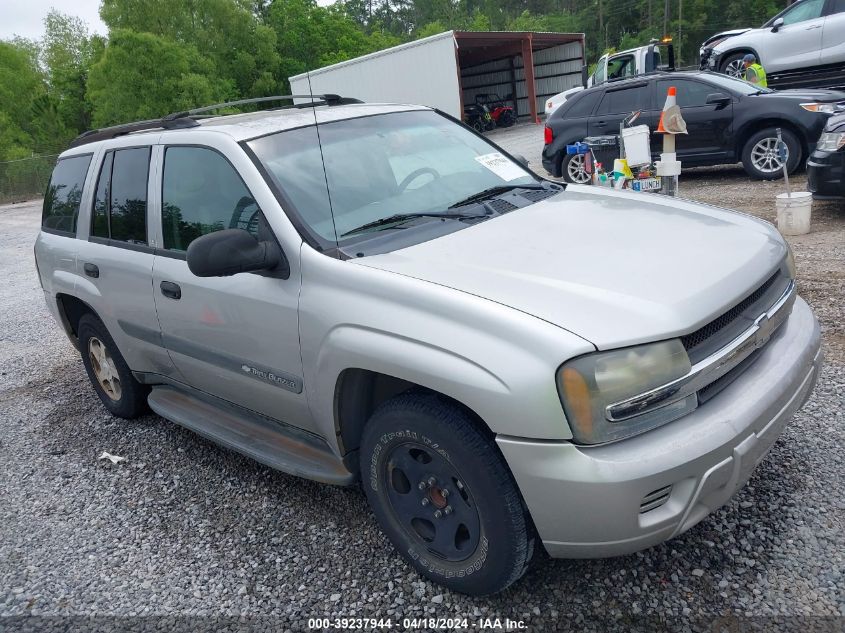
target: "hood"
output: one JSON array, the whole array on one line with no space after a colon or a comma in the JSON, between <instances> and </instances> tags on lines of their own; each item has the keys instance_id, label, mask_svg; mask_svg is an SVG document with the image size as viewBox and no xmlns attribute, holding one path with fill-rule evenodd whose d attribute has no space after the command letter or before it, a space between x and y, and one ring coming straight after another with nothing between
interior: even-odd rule
<instances>
[{"instance_id":1,"label":"hood","mask_svg":"<svg viewBox=\"0 0 845 633\"><path fill-rule=\"evenodd\" d=\"M827 103L832 102L837 102L845 100L845 92L839 90L825 89L813 89L800 88L796 89L791 89L777 90L772 92L755 95L755 98L777 99L778 98L789 98L802 101Z\"/></svg>"},{"instance_id":2,"label":"hood","mask_svg":"<svg viewBox=\"0 0 845 633\"><path fill-rule=\"evenodd\" d=\"M746 32L752 30L751 28L741 28L737 29L734 29L718 33L708 38L702 43L702 47L714 46L713 45L714 42L745 33Z\"/></svg>"},{"instance_id":3,"label":"hood","mask_svg":"<svg viewBox=\"0 0 845 633\"><path fill-rule=\"evenodd\" d=\"M786 255L786 246L774 227L752 217L691 202L648 194L617 192L587 186L569 185L566 191L548 199L439 238L385 254L356 259L354 263L397 273L482 297L529 314L577 334L603 349L663 339L693 331L720 315L764 282Z\"/></svg>"},{"instance_id":4,"label":"hood","mask_svg":"<svg viewBox=\"0 0 845 633\"><path fill-rule=\"evenodd\" d=\"M845 113L840 114L836 114L831 116L828 120L825 127L825 131L830 132L838 131L840 132L845 131Z\"/></svg>"}]
</instances>

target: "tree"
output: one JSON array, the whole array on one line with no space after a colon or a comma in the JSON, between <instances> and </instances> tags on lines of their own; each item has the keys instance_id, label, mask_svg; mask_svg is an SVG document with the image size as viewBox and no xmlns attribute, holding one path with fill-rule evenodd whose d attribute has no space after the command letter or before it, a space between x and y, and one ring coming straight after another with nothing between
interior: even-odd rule
<instances>
[{"instance_id":1,"label":"tree","mask_svg":"<svg viewBox=\"0 0 845 633\"><path fill-rule=\"evenodd\" d=\"M110 41L101 59L92 66L89 76L87 95L93 109L93 124L98 127L130 121L159 117L168 113L224 100L235 95L234 88L230 83L217 77L213 62L204 57L192 46L177 43L149 33L138 33L126 30L118 30L110 33Z\"/></svg>"}]
</instances>

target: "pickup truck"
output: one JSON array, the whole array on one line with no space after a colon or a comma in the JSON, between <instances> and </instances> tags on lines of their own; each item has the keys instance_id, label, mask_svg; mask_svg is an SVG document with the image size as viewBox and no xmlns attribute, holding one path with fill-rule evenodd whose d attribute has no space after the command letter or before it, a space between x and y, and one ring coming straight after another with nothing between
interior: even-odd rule
<instances>
[{"instance_id":1,"label":"pickup truck","mask_svg":"<svg viewBox=\"0 0 845 633\"><path fill-rule=\"evenodd\" d=\"M734 496L811 393L821 364L819 326L809 306L797 295L792 252L771 224L736 212L676 199L554 183L533 175L524 163L446 114L422 106L370 104L326 94L304 105L240 114L207 116L216 106L86 133L58 158L45 199L34 256L48 309L79 353L96 395L111 414L128 419L153 412L280 471L330 484L362 487L379 525L404 560L421 574L456 591L480 596L503 590L523 576L537 547L554 557L601 557L625 554L655 545L690 529Z\"/></svg>"},{"instance_id":2,"label":"pickup truck","mask_svg":"<svg viewBox=\"0 0 845 633\"><path fill-rule=\"evenodd\" d=\"M661 69L666 70L674 70L674 49L670 41L660 41L654 40L648 45L615 53L602 55L598 61L592 74L582 81L582 85L574 87L550 97L546 102L544 112L548 117L569 98L584 89L609 81L627 78ZM666 58L668 63L664 63L660 48L666 47ZM582 76L586 75L586 67Z\"/></svg>"}]
</instances>

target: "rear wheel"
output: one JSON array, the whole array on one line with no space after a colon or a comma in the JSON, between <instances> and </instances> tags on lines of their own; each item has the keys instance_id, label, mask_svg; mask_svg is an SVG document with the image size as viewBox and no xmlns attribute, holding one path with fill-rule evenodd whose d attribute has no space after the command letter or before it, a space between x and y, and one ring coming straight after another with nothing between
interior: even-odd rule
<instances>
[{"instance_id":1,"label":"rear wheel","mask_svg":"<svg viewBox=\"0 0 845 633\"><path fill-rule=\"evenodd\" d=\"M783 174L783 162L778 154L778 148L777 129L773 127L764 129L752 135L746 142L742 151L742 161L745 171L753 178L765 180L773 180L781 178ZM795 172L800 163L802 151L800 142L797 136L787 128L781 128L781 134L782 138L787 147L786 157L787 169L789 173Z\"/></svg>"},{"instance_id":2,"label":"rear wheel","mask_svg":"<svg viewBox=\"0 0 845 633\"><path fill-rule=\"evenodd\" d=\"M561 168L562 176L566 182L580 184L586 184L590 182L590 175L586 171L586 160L584 154L566 154L563 158Z\"/></svg>"},{"instance_id":3,"label":"rear wheel","mask_svg":"<svg viewBox=\"0 0 845 633\"><path fill-rule=\"evenodd\" d=\"M509 127L515 124L515 118L514 114L512 110L505 110L501 112L497 121L497 125L500 127Z\"/></svg>"},{"instance_id":4,"label":"rear wheel","mask_svg":"<svg viewBox=\"0 0 845 633\"><path fill-rule=\"evenodd\" d=\"M115 416L123 418L136 418L147 411L147 396L150 388L141 384L134 377L103 323L91 314L81 316L78 327L78 337L80 350L84 366L95 391L105 407Z\"/></svg>"},{"instance_id":5,"label":"rear wheel","mask_svg":"<svg viewBox=\"0 0 845 633\"><path fill-rule=\"evenodd\" d=\"M399 553L422 575L453 590L472 595L486 595L503 590L524 575L534 549L531 527L516 484L493 439L483 432L465 412L434 395L422 394L403 394L385 403L369 419L361 444L361 475L368 500L383 530Z\"/></svg>"}]
</instances>

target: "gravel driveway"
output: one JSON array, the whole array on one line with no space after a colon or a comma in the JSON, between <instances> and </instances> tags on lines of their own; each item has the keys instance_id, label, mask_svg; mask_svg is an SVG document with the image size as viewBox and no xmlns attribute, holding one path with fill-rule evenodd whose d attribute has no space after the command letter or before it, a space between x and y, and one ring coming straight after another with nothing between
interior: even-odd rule
<instances>
[{"instance_id":1,"label":"gravel driveway","mask_svg":"<svg viewBox=\"0 0 845 633\"><path fill-rule=\"evenodd\" d=\"M350 617L467 617L472 627L479 617L520 619L530 631L551 631L567 625L582 630L606 630L612 621L626 627L648 622L648 630L673 629L663 618L762 617L760 631L776 627L839 631L845 626L845 331L845 209L816 204L813 233L792 240L799 268L800 289L822 320L827 363L816 391L745 487L731 503L673 541L630 556L604 560L562 561L540 560L513 589L492 598L474 599L454 594L421 579L402 562L378 530L360 490L328 487L275 472L152 415L130 423L108 416L88 384L80 358L47 314L33 264L32 245L38 230L40 203L0 207L0 439L0 615L144 615L191 616L191 623L211 622L197 616L247 616L254 628L307 630L309 617L339 616ZM771 218L776 184L751 183L734 167L691 171L682 180L683 194ZM520 126L513 131L522 144L542 131L540 127ZM127 458L117 465L97 458L104 451ZM22 621L3 618L0 627L16 628Z\"/></svg>"}]
</instances>

